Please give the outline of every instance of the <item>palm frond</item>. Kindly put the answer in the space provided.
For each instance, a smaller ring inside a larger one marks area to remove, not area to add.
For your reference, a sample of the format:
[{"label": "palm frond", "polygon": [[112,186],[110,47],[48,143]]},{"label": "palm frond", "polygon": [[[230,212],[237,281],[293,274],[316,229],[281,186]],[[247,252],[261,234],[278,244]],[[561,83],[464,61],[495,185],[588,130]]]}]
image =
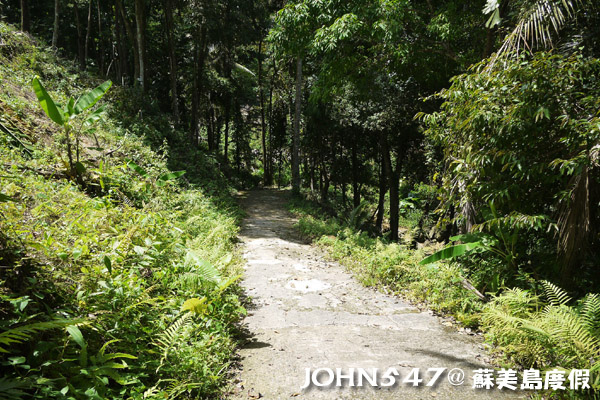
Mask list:
[{"label": "palm frond", "polygon": [[493,66],[497,60],[506,57],[510,54],[518,54],[524,50],[530,52],[536,47],[544,47],[548,48],[553,46],[552,33],[559,33],[570,20],[574,19],[578,13],[594,6],[592,0],[538,0],[532,6],[524,15],[511,32],[505,39],[501,47],[491,60],[489,66]]}]

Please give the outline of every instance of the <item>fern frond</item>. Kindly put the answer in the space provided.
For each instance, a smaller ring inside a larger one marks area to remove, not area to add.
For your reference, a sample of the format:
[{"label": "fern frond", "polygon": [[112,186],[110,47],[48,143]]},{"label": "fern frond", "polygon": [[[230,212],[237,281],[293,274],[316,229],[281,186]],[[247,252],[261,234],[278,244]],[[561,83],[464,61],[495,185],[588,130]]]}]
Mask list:
[{"label": "fern frond", "polygon": [[210,263],[204,260],[195,252],[190,250],[186,255],[185,260],[185,265],[189,267],[193,268],[193,272],[197,274],[200,279],[211,282],[220,282],[221,278],[219,271]]},{"label": "fern frond", "polygon": [[358,229],[368,220],[369,214],[367,208],[369,204],[367,201],[362,201],[357,207],[352,210],[346,221],[348,226]]},{"label": "fern frond", "polygon": [[156,340],[155,344],[160,350],[162,354],[160,360],[160,364],[156,371],[158,372],[163,365],[167,358],[170,350],[174,346],[178,339],[180,335],[181,330],[189,323],[192,317],[191,313],[186,312],[173,322],[165,331],[160,334]]},{"label": "fern frond", "polygon": [[572,308],[565,306],[559,307],[550,307],[544,311],[544,315],[545,323],[555,342],[555,346],[559,347],[564,356],[576,356],[577,359],[586,360],[600,356],[600,341],[588,330],[584,321]]},{"label": "fern frond", "polygon": [[600,329],[600,296],[594,293],[592,294],[588,294],[584,299],[580,312],[582,318],[587,327],[590,331],[594,331]]},{"label": "fern frond", "polygon": [[64,328],[68,326],[82,323],[85,320],[76,320],[58,319],[51,321],[33,323],[13,328],[0,333],[0,352],[4,353],[8,352],[7,348],[12,344],[18,344],[33,339],[34,335],[40,332],[55,329]]},{"label": "fern frond", "polygon": [[555,285],[550,282],[543,280],[541,283],[544,289],[545,295],[550,305],[556,306],[565,305],[571,301],[571,299],[568,295],[567,292]]},{"label": "fern frond", "polygon": [[20,389],[26,389],[28,385],[25,382],[4,377],[0,377],[0,400],[17,400],[24,399],[27,394]]}]

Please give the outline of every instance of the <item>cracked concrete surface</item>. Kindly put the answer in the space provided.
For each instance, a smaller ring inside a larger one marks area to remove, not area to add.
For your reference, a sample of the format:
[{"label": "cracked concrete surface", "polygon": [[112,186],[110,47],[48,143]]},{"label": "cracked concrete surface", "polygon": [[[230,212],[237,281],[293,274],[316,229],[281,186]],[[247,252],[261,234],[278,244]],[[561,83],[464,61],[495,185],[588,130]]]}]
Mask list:
[{"label": "cracked concrete surface", "polygon": [[[439,319],[428,312],[424,312],[398,298],[386,295],[360,285],[342,266],[326,261],[319,250],[303,242],[292,227],[296,220],[284,209],[288,194],[275,190],[257,190],[241,194],[241,203],[247,213],[240,235],[247,264],[243,286],[252,303],[244,323],[249,333],[248,343],[241,349],[241,369],[235,399],[286,399],[292,397],[310,399],[430,399],[525,398],[523,393],[500,390],[473,390],[471,376],[474,369],[489,367],[484,361],[486,357],[479,337],[463,334],[442,325]],[[390,388],[354,387],[300,388],[305,384],[306,368],[340,368],[347,372],[349,368],[379,369],[380,374],[392,366],[400,372],[400,381],[407,377],[413,368],[419,368],[425,381],[415,388],[401,383]],[[462,368],[467,375],[463,386],[451,386],[445,372],[434,387],[424,387],[431,375],[426,369],[435,368]]]}]

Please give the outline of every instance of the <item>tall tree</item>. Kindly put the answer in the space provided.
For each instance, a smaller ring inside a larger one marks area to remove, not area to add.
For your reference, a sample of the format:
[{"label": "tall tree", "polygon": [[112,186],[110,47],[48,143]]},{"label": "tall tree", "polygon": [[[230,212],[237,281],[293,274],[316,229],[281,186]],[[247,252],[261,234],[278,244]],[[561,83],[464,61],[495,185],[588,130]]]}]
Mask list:
[{"label": "tall tree", "polygon": [[171,99],[171,105],[173,118],[176,125],[178,125],[180,121],[179,112],[179,106],[177,84],[177,63],[175,46],[174,33],[173,10],[173,0],[164,0],[164,4],[166,28],[168,40],[169,55],[170,77]]},{"label": "tall tree", "polygon": [[21,30],[24,32],[29,32],[30,30],[30,20],[29,5],[29,1],[27,0],[20,0],[21,10]]},{"label": "tall tree", "polygon": [[54,19],[53,30],[52,43],[52,47],[53,49],[57,49],[58,40],[59,26],[59,14],[60,0],[55,0],[54,11]]},{"label": "tall tree", "polygon": [[142,90],[146,91],[146,78],[145,74],[146,70],[146,11],[146,5],[145,0],[135,0],[135,9],[136,31],[136,41],[138,49],[139,61],[139,81],[138,83]]}]

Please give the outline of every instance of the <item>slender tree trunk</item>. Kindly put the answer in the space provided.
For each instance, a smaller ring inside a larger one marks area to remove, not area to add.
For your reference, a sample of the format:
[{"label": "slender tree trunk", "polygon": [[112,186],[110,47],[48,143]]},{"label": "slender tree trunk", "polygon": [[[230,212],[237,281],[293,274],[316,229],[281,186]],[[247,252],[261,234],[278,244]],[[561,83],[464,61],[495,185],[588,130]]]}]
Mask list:
[{"label": "slender tree trunk", "polygon": [[299,153],[300,131],[301,101],[302,70],[302,58],[298,56],[296,64],[296,76],[295,99],[295,106],[294,127],[292,149],[292,189],[293,193],[298,194],[300,191],[300,166]]},{"label": "slender tree trunk", "polygon": [[269,100],[268,113],[269,129],[268,154],[267,159],[269,175],[267,176],[268,180],[265,179],[265,185],[269,186],[273,184],[273,146],[272,142],[273,128],[273,84],[276,74],[276,67],[275,60],[273,57],[273,75],[270,81],[269,90]]},{"label": "slender tree trunk", "polygon": [[360,195],[360,190],[358,180],[358,162],[356,144],[356,140],[353,140],[351,148],[352,166],[352,175],[353,197],[353,205],[356,209],[360,204],[361,200]]},{"label": "slender tree trunk", "polygon": [[124,85],[124,76],[127,72],[127,68],[125,47],[123,43],[123,35],[120,16],[118,7],[115,4],[114,11],[114,39],[116,43],[116,50],[117,54],[116,61],[117,62],[116,71],[117,80],[120,85]]},{"label": "slender tree trunk", "polygon": [[22,0],[20,1],[21,7],[21,31],[25,32],[29,32],[30,30],[30,21],[29,4],[28,0]]},{"label": "slender tree trunk", "polygon": [[330,177],[327,171],[326,165],[323,162],[320,169],[321,171],[322,182],[321,187],[321,203],[326,204],[328,200],[328,195],[330,183]]},{"label": "slender tree trunk", "polygon": [[55,0],[54,15],[54,24],[53,29],[52,44],[52,48],[56,50],[57,48],[58,41],[59,21],[59,14],[60,0]]},{"label": "slender tree trunk", "polygon": [[270,175],[269,166],[267,158],[266,130],[265,113],[265,105],[263,89],[263,81],[262,58],[263,57],[262,48],[263,41],[261,36],[259,41],[258,64],[258,79],[259,97],[261,117],[261,134],[262,152],[263,172],[264,170],[263,182],[264,186],[267,186],[271,180]]},{"label": "slender tree trunk", "polygon": [[74,6],[74,10],[77,30],[78,38],[78,53],[79,57],[80,69],[84,69],[85,67],[84,41],[83,33],[82,29],[81,22],[79,15],[78,5],[75,2]]},{"label": "slender tree trunk", "polygon": [[381,151],[380,161],[379,184],[379,193],[378,206],[376,220],[376,230],[378,234],[383,234],[383,222],[385,210],[385,197],[387,190],[387,177],[385,173],[384,162],[383,160],[384,158],[383,152]]},{"label": "slender tree trunk", "polygon": [[483,54],[483,58],[487,58],[488,57],[492,54],[495,38],[495,28],[487,28],[486,37],[486,42]]},{"label": "slender tree trunk", "polygon": [[[209,152],[213,150],[214,140],[214,117],[213,119],[214,112],[214,108],[212,104],[210,104],[206,114],[207,126],[207,139]],[[209,98],[213,96],[211,96],[209,94]],[[210,99],[209,100],[209,102],[212,103]]]},{"label": "slender tree trunk", "polygon": [[203,90],[203,75],[207,46],[206,40],[207,32],[207,28],[206,23],[202,22],[200,30],[200,39],[196,39],[196,48],[194,52],[194,63],[196,67],[195,69],[193,89],[192,100],[192,109],[191,134],[193,138],[192,142],[196,145],[198,144],[199,134],[199,126],[200,104],[201,95]]},{"label": "slender tree trunk", "polygon": [[225,107],[225,123],[224,144],[224,158],[226,165],[228,162],[228,155],[229,135],[230,113],[231,103],[231,99],[228,98]]},{"label": "slender tree trunk", "polygon": [[139,80],[139,58],[140,60],[139,49],[137,43],[137,39],[127,15],[125,8],[124,8],[122,0],[116,0],[116,6],[119,10],[125,30],[129,39],[131,47],[132,47],[134,56],[134,86]]},{"label": "slender tree trunk", "polygon": [[173,16],[173,0],[165,0],[164,3],[166,27],[169,51],[170,71],[171,99],[171,104],[173,119],[176,125],[179,125],[180,120],[179,113],[177,86],[177,63],[175,51],[174,29]]},{"label": "slender tree trunk", "polygon": [[143,92],[146,90],[146,82],[145,78],[146,66],[146,41],[145,37],[146,21],[145,0],[135,0],[136,35],[139,57],[139,84]]},{"label": "slender tree trunk", "polygon": [[399,221],[399,180],[397,172],[393,170],[391,163],[390,150],[385,132],[382,140],[383,144],[382,153],[383,151],[383,159],[385,174],[388,178],[388,182],[390,193],[390,240],[394,241],[398,241],[399,235],[398,229]]},{"label": "slender tree trunk", "polygon": [[98,64],[101,75],[103,75],[105,70],[105,61],[104,46],[102,32],[102,17],[101,13],[100,0],[97,0],[98,27]]},{"label": "slender tree trunk", "polygon": [[85,66],[87,66],[87,62],[89,54],[89,43],[91,31],[92,9],[92,0],[89,0],[88,7],[87,28],[86,36],[85,41],[85,49],[84,54]]}]

